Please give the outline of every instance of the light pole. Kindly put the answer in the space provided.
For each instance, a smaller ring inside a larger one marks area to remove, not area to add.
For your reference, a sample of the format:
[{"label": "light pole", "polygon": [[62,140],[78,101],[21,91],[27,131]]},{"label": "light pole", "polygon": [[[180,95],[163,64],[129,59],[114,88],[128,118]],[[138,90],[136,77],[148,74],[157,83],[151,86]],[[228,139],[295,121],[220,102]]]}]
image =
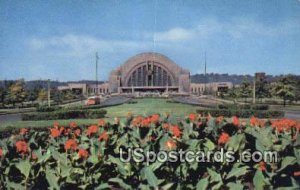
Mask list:
[{"label": "light pole", "polygon": [[50,100],[50,80],[49,78],[47,83],[48,89],[48,94],[47,92],[48,97],[47,95],[48,98],[48,107],[52,106],[51,105]]}]

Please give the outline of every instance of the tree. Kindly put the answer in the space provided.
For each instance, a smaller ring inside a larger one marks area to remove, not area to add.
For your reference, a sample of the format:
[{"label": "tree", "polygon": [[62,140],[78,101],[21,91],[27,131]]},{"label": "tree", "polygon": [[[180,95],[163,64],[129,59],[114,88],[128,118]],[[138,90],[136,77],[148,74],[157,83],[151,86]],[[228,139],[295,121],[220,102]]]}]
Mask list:
[{"label": "tree", "polygon": [[246,79],[244,79],[239,88],[238,95],[238,97],[244,98],[245,104],[247,99],[247,98],[251,96],[252,88],[250,82]]},{"label": "tree", "polygon": [[9,86],[8,91],[6,97],[9,103],[12,103],[14,107],[16,103],[23,103],[23,102],[26,98],[25,83],[23,79],[19,80]]},{"label": "tree", "polygon": [[40,90],[38,94],[38,98],[37,98],[39,102],[43,102],[42,103],[47,100],[47,94],[45,89],[40,89]]},{"label": "tree", "polygon": [[52,98],[54,102],[58,104],[58,105],[62,103],[63,101],[64,96],[62,92],[58,90],[55,90],[53,93]]},{"label": "tree", "polygon": [[264,78],[259,78],[259,79],[255,81],[255,93],[257,98],[260,99],[267,97],[271,97],[270,90],[269,86],[267,82]]},{"label": "tree", "polygon": [[295,85],[295,82],[293,81],[291,76],[285,76],[281,78],[275,83],[275,85],[273,89],[275,95],[283,99],[283,104],[285,107],[287,99],[293,99],[295,96],[296,89],[294,85]]}]

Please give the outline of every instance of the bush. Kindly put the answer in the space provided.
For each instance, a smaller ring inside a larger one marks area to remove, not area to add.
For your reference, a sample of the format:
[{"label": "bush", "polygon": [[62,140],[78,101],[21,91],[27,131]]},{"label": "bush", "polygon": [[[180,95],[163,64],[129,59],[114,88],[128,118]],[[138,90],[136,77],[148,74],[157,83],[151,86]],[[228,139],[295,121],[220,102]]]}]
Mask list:
[{"label": "bush", "polygon": [[46,120],[65,119],[84,118],[88,118],[92,119],[99,118],[103,118],[107,112],[106,110],[101,109],[99,110],[62,110],[50,112],[34,113],[32,113],[22,114],[22,120]]},{"label": "bush", "polygon": [[40,106],[37,107],[37,112],[50,112],[55,111],[60,109],[61,108],[57,106],[53,106],[49,107],[44,105]]},{"label": "bush", "polygon": [[277,118],[285,116],[283,111],[269,110],[268,111],[262,110],[264,111],[258,110],[250,110],[252,109],[246,110],[242,110],[224,109],[212,109],[210,110],[197,110],[197,113],[206,114],[210,114],[214,117],[221,116],[228,117],[237,116],[243,118],[247,118],[253,116],[260,118]]},{"label": "bush", "polygon": [[257,105],[252,105],[252,109],[255,110],[268,110],[269,109],[269,105],[259,104]]}]

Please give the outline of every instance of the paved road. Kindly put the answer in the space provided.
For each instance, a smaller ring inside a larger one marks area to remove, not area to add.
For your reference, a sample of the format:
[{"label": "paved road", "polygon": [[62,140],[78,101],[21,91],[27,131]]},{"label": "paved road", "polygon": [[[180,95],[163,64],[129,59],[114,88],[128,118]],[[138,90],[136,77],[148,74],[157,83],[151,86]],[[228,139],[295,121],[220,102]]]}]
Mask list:
[{"label": "paved road", "polygon": [[21,121],[21,114],[7,114],[5,115],[0,115],[0,122],[4,122],[15,121]]},{"label": "paved road", "polygon": [[300,121],[300,112],[292,111],[287,111],[286,110],[285,115],[286,118],[295,119],[299,121]]}]

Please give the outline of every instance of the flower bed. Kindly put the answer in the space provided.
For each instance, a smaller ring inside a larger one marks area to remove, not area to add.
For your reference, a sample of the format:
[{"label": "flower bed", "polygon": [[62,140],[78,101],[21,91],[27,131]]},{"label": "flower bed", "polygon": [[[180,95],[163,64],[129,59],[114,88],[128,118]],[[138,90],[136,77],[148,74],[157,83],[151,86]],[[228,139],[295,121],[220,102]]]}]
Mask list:
[{"label": "flower bed", "polygon": [[[167,114],[163,116],[156,114],[146,117],[129,114],[125,122],[121,122],[116,118],[113,123],[108,123],[102,119],[96,124],[88,126],[79,126],[74,122],[70,122],[69,126],[62,126],[56,122],[46,131],[36,131],[24,128],[7,138],[0,140],[0,189],[45,189],[49,188],[64,189],[109,189],[113,188],[132,189],[146,189],[150,187],[158,187],[165,189],[268,189],[283,187],[299,189],[300,171],[300,138],[299,134],[300,124],[293,120],[285,119],[270,121],[262,120],[252,117],[246,122],[234,117],[226,121],[223,116],[215,118],[209,116],[204,118],[197,114],[192,113],[182,120],[174,119]],[[210,151],[232,151],[234,158],[239,158],[240,153],[247,150],[251,152],[258,151],[276,151],[278,155],[278,161],[272,163],[265,160],[260,161],[238,162],[223,161],[221,162],[203,161],[186,162],[174,161],[161,162],[157,160],[149,163],[131,160],[127,163],[121,162],[120,148],[126,150],[139,147],[144,151],[152,151],[157,153],[163,150],[167,152],[183,150],[195,152],[202,151],[206,153]]]}]

